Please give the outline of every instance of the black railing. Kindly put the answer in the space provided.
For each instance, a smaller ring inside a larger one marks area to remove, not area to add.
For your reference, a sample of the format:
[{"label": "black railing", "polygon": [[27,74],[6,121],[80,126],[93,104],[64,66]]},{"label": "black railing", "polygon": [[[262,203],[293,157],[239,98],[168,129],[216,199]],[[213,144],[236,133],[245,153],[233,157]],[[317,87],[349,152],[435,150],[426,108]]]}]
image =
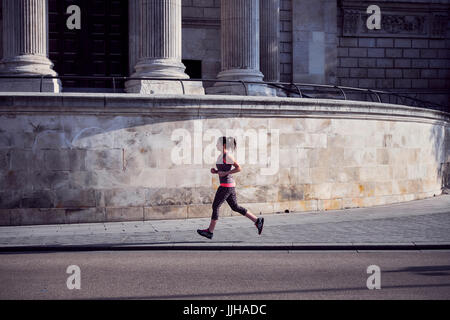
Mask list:
[{"label": "black railing", "polygon": [[[235,83],[243,86],[245,95],[249,94],[248,85],[255,84],[262,84],[274,87],[281,91],[287,97],[313,98],[350,100],[397,104],[432,109],[446,112],[450,112],[450,107],[443,105],[409,96],[407,95],[430,94],[434,94],[437,92],[421,92],[417,91],[407,92],[399,92],[333,85],[286,82],[276,82],[254,81],[206,79],[184,79],[164,78],[142,77],[125,77],[86,76],[49,76],[51,75],[33,76],[0,76],[0,79],[40,79],[40,92],[43,91],[44,80],[49,79],[89,81],[89,80],[104,81],[111,81],[112,85],[112,92],[116,93],[120,91],[117,85],[123,82],[133,80],[148,80],[171,81],[179,82],[184,95],[186,92],[184,82],[199,81],[209,83],[216,83],[220,82],[231,83]],[[102,88],[95,88],[96,92],[101,92]],[[443,91],[442,94],[449,94],[448,91]],[[124,92],[122,87],[120,92]]]}]

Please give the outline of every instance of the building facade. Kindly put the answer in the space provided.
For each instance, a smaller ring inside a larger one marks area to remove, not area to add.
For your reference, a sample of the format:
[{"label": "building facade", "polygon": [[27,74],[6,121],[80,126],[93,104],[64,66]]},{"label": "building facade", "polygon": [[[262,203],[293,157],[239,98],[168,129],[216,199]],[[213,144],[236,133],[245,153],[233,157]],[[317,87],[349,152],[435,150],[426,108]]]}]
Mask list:
[{"label": "building facade", "polygon": [[[450,102],[447,92],[450,87],[450,46],[449,1],[400,0],[394,1],[310,0],[253,0],[249,1],[191,0],[132,1],[120,0],[49,0],[47,6],[43,0],[3,0],[2,5],[2,75],[36,74],[41,75],[114,77],[145,76],[149,77],[221,79],[225,80],[272,81],[325,84],[387,90],[405,93],[413,92],[412,96],[446,105]],[[65,78],[60,84],[57,80],[49,81],[47,91],[112,91],[113,87],[130,92],[152,93],[138,82],[129,83],[119,80],[113,84],[111,80],[84,80]],[[371,14],[366,9],[375,3],[380,8],[381,29],[368,30],[366,23]],[[214,82],[204,82],[202,89],[188,82],[186,90],[201,94],[203,87],[213,86]],[[177,90],[160,81],[156,85],[156,91]],[[26,85],[22,88],[14,84],[2,90],[30,90]],[[22,26],[27,20],[38,27]],[[237,89],[231,93],[239,94]]]},{"label": "building facade", "polygon": [[[360,101],[349,95],[350,87],[390,90],[440,104],[449,111],[449,1],[397,0],[393,1],[263,0],[1,0],[0,127],[0,225],[133,221],[210,217],[214,194],[219,185],[218,177],[209,171],[215,164],[216,141],[223,135],[235,137],[242,151],[235,155],[244,170],[235,176],[240,204],[257,214],[367,207],[434,197],[450,186],[450,113],[401,101]],[[221,216],[237,215],[224,205]],[[331,85],[320,92],[319,84]],[[283,88],[275,90],[267,81]]]}]

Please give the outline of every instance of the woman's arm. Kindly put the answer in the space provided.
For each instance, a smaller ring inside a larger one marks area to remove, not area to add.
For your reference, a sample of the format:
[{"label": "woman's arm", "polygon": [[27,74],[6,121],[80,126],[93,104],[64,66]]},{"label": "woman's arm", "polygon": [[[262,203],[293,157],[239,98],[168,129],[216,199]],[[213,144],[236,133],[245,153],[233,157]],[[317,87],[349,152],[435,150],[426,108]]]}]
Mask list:
[{"label": "woman's arm", "polygon": [[231,155],[227,154],[226,158],[226,162],[229,163],[233,162],[234,169],[233,169],[229,171],[223,172],[218,172],[219,176],[225,176],[229,174],[232,174],[237,173],[241,171],[241,167],[240,166],[236,161]]}]

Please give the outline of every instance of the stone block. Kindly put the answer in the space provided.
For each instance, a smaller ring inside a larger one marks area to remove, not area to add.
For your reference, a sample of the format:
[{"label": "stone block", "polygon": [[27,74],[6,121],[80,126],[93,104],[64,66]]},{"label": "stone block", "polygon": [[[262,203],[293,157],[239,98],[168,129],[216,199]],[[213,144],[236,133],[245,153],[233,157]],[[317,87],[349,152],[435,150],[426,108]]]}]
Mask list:
[{"label": "stone block", "polygon": [[420,50],[418,49],[404,49],[403,52],[403,57],[406,58],[419,58],[420,56]]},{"label": "stone block", "polygon": [[350,48],[349,51],[349,56],[352,57],[367,57],[367,50],[369,49],[363,48]]},{"label": "stone block", "polygon": [[[261,214],[272,214],[275,212],[273,203],[264,202],[260,203],[246,203],[244,202],[239,204],[245,208],[252,213],[257,216]],[[236,212],[232,212],[233,217],[234,216],[241,216],[240,214]]]},{"label": "stone block", "polygon": [[94,189],[73,189],[64,188],[55,190],[56,199],[55,200],[55,207],[62,208],[79,208],[96,207],[96,200],[95,193]]},{"label": "stone block", "polygon": [[126,83],[126,91],[129,93],[136,93],[152,95],[184,94],[189,95],[204,95],[205,91],[203,87],[201,82],[193,81],[185,81],[182,83],[178,81],[149,80],[131,80]]},{"label": "stone block", "polygon": [[359,58],[358,61],[358,67],[363,68],[372,68],[376,67],[376,59],[374,58]]},{"label": "stone block", "polygon": [[327,200],[319,200],[318,203],[318,210],[322,211],[333,210],[339,210],[343,208],[343,203],[342,199],[331,199]]},{"label": "stone block", "polygon": [[14,190],[8,189],[10,190],[1,191],[0,194],[0,209],[4,209],[19,208],[21,203],[22,195],[22,194],[21,190]]},{"label": "stone block", "polygon": [[377,38],[376,41],[377,42],[376,45],[377,47],[388,48],[392,48],[394,45],[394,40],[391,38]]},{"label": "stone block", "polygon": [[305,200],[312,200],[317,199],[315,200],[326,199],[330,199],[333,186],[333,184],[331,183],[323,183],[319,184],[312,184],[311,186],[311,190],[312,191],[308,192],[309,190],[307,187],[305,190]]},{"label": "stone block", "polygon": [[[95,190],[95,200],[96,206],[105,207],[142,207],[148,205],[148,190],[143,188],[118,188],[114,189],[105,189]],[[85,194],[88,199],[89,203],[92,203],[91,192]],[[80,204],[84,203],[79,201]]]},{"label": "stone block", "polygon": [[358,45],[358,38],[353,38],[341,37],[340,40],[340,46],[343,47],[357,47]]},{"label": "stone block", "polygon": [[[51,171],[43,169],[45,170],[33,172],[31,175],[28,175],[28,184],[30,184],[33,189],[38,190],[43,190],[47,189],[54,190],[61,188],[68,188],[71,186],[70,173],[67,171]],[[90,186],[88,185],[83,185],[83,187]]]},{"label": "stone block", "polygon": [[393,59],[389,58],[379,58],[381,59],[377,59],[376,67],[377,66],[379,68],[392,68],[393,66]]},{"label": "stone block", "polygon": [[395,44],[393,45],[397,48],[410,48],[411,46],[411,39],[395,39]]},{"label": "stone block", "polygon": [[11,210],[7,209],[0,209],[0,226],[9,226],[11,223]]},{"label": "stone block", "polygon": [[185,219],[189,216],[187,214],[188,210],[188,206],[154,206],[150,207],[144,207],[144,220],[159,220],[180,219]]},{"label": "stone block", "polygon": [[411,59],[395,59],[395,68],[410,68],[411,66]]},{"label": "stone block", "polygon": [[105,212],[105,208],[77,208],[75,209],[65,209],[65,223],[99,223],[107,221]]},{"label": "stone block", "polygon": [[78,149],[73,149],[71,150],[65,149],[61,150],[45,150],[44,153],[46,169],[55,171],[59,170],[72,171],[79,171],[86,170],[86,150]]},{"label": "stone block", "polygon": [[295,148],[303,146],[305,142],[305,134],[303,133],[296,132],[294,133],[280,133],[279,139],[279,143],[281,148]]},{"label": "stone block", "polygon": [[438,53],[436,49],[420,49],[420,58],[424,58],[429,59],[436,58],[438,57]]},{"label": "stone block", "polygon": [[110,149],[106,150],[87,150],[85,160],[86,170],[112,170],[123,169],[123,149]]},{"label": "stone block", "polygon": [[44,157],[44,153],[41,151],[34,152],[31,150],[12,149],[10,152],[11,161],[10,159],[10,169],[17,171],[27,171],[29,172],[35,170],[39,170],[44,166],[45,162]]},{"label": "stone block", "polygon": [[317,201],[318,202],[317,200],[299,200],[297,201],[287,201],[274,203],[274,212],[283,213],[285,213],[287,209],[290,213],[293,212],[318,211]]},{"label": "stone block", "polygon": [[415,60],[411,60],[411,67],[414,68],[428,68],[429,66],[429,61],[426,59],[413,59]]},{"label": "stone block", "polygon": [[403,88],[408,89],[406,88],[411,88],[411,80],[409,79],[395,79],[394,84],[396,89],[397,88]]},{"label": "stone block", "polygon": [[[303,200],[304,198],[304,186],[302,185],[279,185],[278,188],[278,194],[277,201],[279,202],[295,200]],[[263,201],[260,202],[264,202],[264,199]]]},{"label": "stone block", "polygon": [[376,151],[377,165],[386,165],[390,164],[390,154],[388,150],[389,149],[383,148],[381,149],[377,149]]},{"label": "stone block", "polygon": [[65,216],[65,209],[49,209],[27,208],[20,208],[18,209],[11,210],[11,225],[37,225],[58,224],[62,224],[66,223]]},{"label": "stone block", "polygon": [[367,56],[370,58],[381,58],[385,57],[385,49],[379,48],[369,48],[367,51]]},{"label": "stone block", "polygon": [[428,48],[428,39],[412,39],[412,48]]},{"label": "stone block", "polygon": [[61,149],[68,148],[71,146],[64,132],[47,130],[43,130],[45,131],[38,132],[35,137],[32,147],[33,150],[44,149]]},{"label": "stone block", "polygon": [[408,192],[408,180],[396,180],[392,181],[392,194],[395,195],[400,195],[407,194]]},{"label": "stone block", "polygon": [[305,148],[327,148],[327,135],[324,133],[309,133],[304,135],[304,141],[300,146],[300,147]]},{"label": "stone block", "polygon": [[368,69],[368,77],[373,78],[384,78],[385,76],[385,70],[383,69]]},{"label": "stone block", "polygon": [[358,42],[359,47],[368,47],[370,48],[375,47],[376,38],[360,38],[359,37]]},{"label": "stone block", "polygon": [[30,174],[25,171],[18,171],[9,170],[5,171],[0,171],[0,191],[12,191],[14,190],[19,191],[23,191],[28,192],[33,190],[33,184],[30,180]]},{"label": "stone block", "polygon": [[105,213],[106,221],[109,222],[135,221],[144,221],[144,207],[118,207],[120,208],[109,207],[105,208]]},{"label": "stone block", "polygon": [[334,183],[332,187],[331,194],[331,198],[335,199],[338,198],[344,198],[349,197],[353,195],[354,185],[354,183],[347,182],[349,183]]},{"label": "stone block", "polygon": [[396,69],[387,69],[386,72],[386,78],[402,78],[402,70]]},{"label": "stone block", "polygon": [[375,186],[375,196],[387,196],[391,195],[393,190],[392,181],[386,181],[382,182],[377,182]]},{"label": "stone block", "polygon": [[[205,204],[201,204],[203,205],[190,205],[187,207],[186,218],[210,218],[212,215],[212,206],[211,204],[207,205]],[[231,212],[228,212],[228,210],[226,210],[227,203],[225,202],[219,209],[219,219],[223,217],[230,216],[231,216]],[[184,213],[183,211],[182,216]]]}]

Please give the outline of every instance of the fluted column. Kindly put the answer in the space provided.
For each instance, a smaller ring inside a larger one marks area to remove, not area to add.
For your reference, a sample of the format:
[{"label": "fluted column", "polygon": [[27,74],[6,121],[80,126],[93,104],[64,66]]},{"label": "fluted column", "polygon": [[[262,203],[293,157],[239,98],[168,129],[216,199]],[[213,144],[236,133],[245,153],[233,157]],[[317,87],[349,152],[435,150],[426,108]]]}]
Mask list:
[{"label": "fluted column", "polygon": [[[221,0],[221,59],[222,67],[220,72],[217,77],[220,80],[235,80],[254,81],[258,82],[263,80],[263,75],[260,70],[260,37],[259,20],[260,0]],[[237,84],[217,82],[213,87],[208,88],[207,92],[211,94],[235,94],[266,95],[265,86],[251,84],[247,85],[246,90],[241,84]]]},{"label": "fluted column", "polygon": [[279,22],[280,0],[260,0],[260,54],[261,64],[260,62],[261,71],[264,75],[264,81],[271,82],[279,82],[280,78],[279,44]]},{"label": "fluted column", "polygon": [[129,75],[132,75],[135,71],[135,66],[139,58],[139,33],[138,33],[140,25],[140,15],[139,11],[140,9],[138,0],[128,0],[129,17],[128,21],[129,25]]},{"label": "fluted column", "polygon": [[[47,75],[56,76],[57,74],[53,69],[53,64],[48,58],[48,5],[47,0],[3,0],[3,55],[0,72],[1,75],[21,76],[38,75],[36,76]],[[28,79],[0,79],[0,91],[40,91],[42,86],[42,91],[59,92],[61,88],[59,80],[45,80],[41,85],[40,80]]]},{"label": "fluted column", "polygon": [[[130,0],[130,37],[137,35],[137,44],[129,50],[134,54],[130,55],[130,59],[136,59],[135,51],[137,50],[137,60],[132,77],[174,78],[181,79],[188,79],[189,77],[185,72],[185,67],[182,62],[182,46],[181,37],[182,31],[181,0]],[[150,94],[164,94],[181,93],[184,89],[179,82],[174,81],[152,80],[132,80],[127,82],[126,86],[127,92]],[[185,93],[191,93],[191,83],[186,83],[184,86]],[[194,93],[202,93],[202,87],[200,91]]]}]

